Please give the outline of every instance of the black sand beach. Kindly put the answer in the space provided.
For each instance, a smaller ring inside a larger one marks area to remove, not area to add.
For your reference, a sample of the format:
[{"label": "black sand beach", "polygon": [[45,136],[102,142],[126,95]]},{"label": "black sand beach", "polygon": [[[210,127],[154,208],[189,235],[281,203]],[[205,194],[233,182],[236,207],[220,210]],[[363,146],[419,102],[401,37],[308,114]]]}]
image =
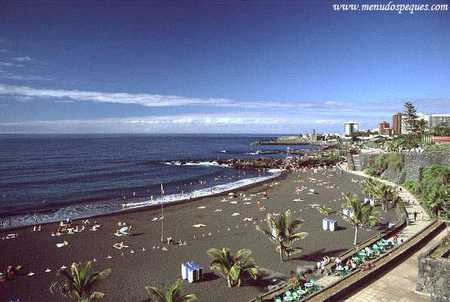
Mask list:
[{"label": "black sand beach", "polygon": [[[192,284],[185,282],[185,291],[197,293],[200,301],[247,301],[262,292],[264,283],[254,284],[245,284],[240,288],[227,288],[224,280],[218,278],[208,270],[209,259],[205,251],[212,247],[228,247],[235,251],[241,248],[250,248],[258,265],[267,270],[286,275],[298,266],[313,265],[324,256],[337,255],[352,247],[353,233],[351,226],[338,218],[339,229],[335,232],[322,231],[322,215],[313,207],[324,204],[335,209],[341,208],[341,192],[361,192],[360,184],[353,182],[351,176],[338,174],[332,169],[316,173],[312,171],[287,174],[286,178],[239,192],[246,195],[231,199],[226,195],[206,198],[164,208],[164,221],[165,237],[186,241],[186,246],[160,244],[161,221],[155,221],[161,214],[159,209],[143,210],[130,213],[95,218],[101,226],[98,231],[85,231],[71,235],[53,237],[49,234],[56,231],[57,224],[44,225],[41,232],[32,232],[31,227],[14,231],[1,232],[0,238],[10,233],[19,233],[16,239],[0,240],[1,253],[0,268],[4,271],[8,265],[22,265],[25,273],[33,272],[34,276],[18,276],[12,280],[0,283],[0,302],[19,298],[21,302],[44,301],[65,301],[62,297],[50,295],[49,286],[56,279],[55,272],[63,265],[68,266],[73,262],[96,259],[95,268],[99,270],[110,267],[114,273],[102,283],[101,290],[107,294],[103,301],[141,301],[146,298],[145,285],[163,286],[180,277],[180,264],[188,260],[193,260],[204,266],[207,280]],[[292,260],[281,264],[273,244],[255,228],[256,223],[265,226],[264,217],[268,212],[279,212],[286,209],[292,209],[294,218],[305,220],[301,230],[310,233],[306,239],[298,244],[303,248],[302,253],[292,256]],[[112,234],[118,229],[117,222],[125,222],[134,227],[130,237],[117,237]],[[377,230],[360,232],[358,241],[363,241]],[[122,241],[130,247],[120,250],[113,248],[113,244]],[[395,217],[393,213],[383,213],[385,224]],[[305,191],[296,194],[296,187],[307,186]],[[68,241],[68,246],[57,248],[55,244]],[[267,199],[263,199],[263,190],[268,193]],[[265,209],[258,209],[257,200]],[[308,193],[311,188],[318,194]],[[90,219],[90,225],[94,224],[94,219]],[[197,228],[192,225],[206,225]],[[44,272],[48,267],[52,272]],[[75,220],[74,225],[82,223]]]}]

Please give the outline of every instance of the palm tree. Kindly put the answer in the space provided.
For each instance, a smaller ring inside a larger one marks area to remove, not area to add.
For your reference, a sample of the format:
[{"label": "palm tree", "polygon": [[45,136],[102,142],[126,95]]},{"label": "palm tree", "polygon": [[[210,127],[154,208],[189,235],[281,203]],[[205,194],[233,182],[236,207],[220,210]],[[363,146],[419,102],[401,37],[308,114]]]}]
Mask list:
[{"label": "palm tree", "polygon": [[334,210],[332,208],[324,206],[320,206],[318,209],[318,210],[321,214],[326,216],[327,217],[333,213],[334,213]]},{"label": "palm tree", "polygon": [[436,136],[449,136],[450,134],[450,127],[443,123],[438,125],[437,125],[432,128],[432,134]]},{"label": "palm tree", "polygon": [[194,294],[188,294],[182,295],[181,292],[183,288],[183,282],[180,278],[174,282],[166,289],[165,294],[160,288],[150,286],[146,286],[145,288],[149,295],[153,296],[154,300],[149,300],[147,301],[168,302],[188,302],[193,301],[199,298]]},{"label": "palm tree", "polygon": [[450,199],[450,191],[449,189],[443,186],[438,187],[437,185],[430,190],[429,194],[425,196],[425,204],[436,217],[440,218],[442,210],[445,209],[445,205],[447,204]]},{"label": "palm tree", "polygon": [[107,277],[112,273],[110,268],[100,272],[91,272],[92,268],[92,261],[88,261],[84,263],[72,263],[70,270],[66,269],[59,271],[57,275],[62,275],[65,279],[63,283],[56,282],[52,284],[50,290],[53,294],[56,288],[59,288],[60,293],[64,296],[79,302],[88,302],[101,299],[105,296],[104,292],[94,291],[99,282]]},{"label": "palm tree", "polygon": [[366,179],[363,183],[363,192],[381,203],[383,209],[387,212],[388,205],[391,203],[395,203],[396,199],[396,194],[392,187],[381,182],[371,179]]},{"label": "palm tree", "polygon": [[359,199],[357,195],[350,193],[344,195],[345,200],[344,207],[351,209],[351,214],[347,215],[343,214],[347,221],[352,224],[355,230],[354,236],[354,240],[353,244],[357,246],[358,229],[363,226],[372,227],[378,223],[379,219],[379,214],[376,209],[369,204],[365,204]]},{"label": "palm tree", "polygon": [[375,179],[368,178],[363,181],[362,188],[363,193],[371,197],[374,197],[376,194],[377,190],[377,186],[379,182],[374,180]]},{"label": "palm tree", "polygon": [[215,248],[211,248],[206,252],[212,259],[210,266],[212,271],[226,279],[228,287],[241,286],[241,280],[247,275],[256,280],[258,275],[258,269],[254,260],[251,256],[252,252],[248,249],[241,249],[237,251],[235,255],[232,255],[230,249],[226,248],[219,249]]},{"label": "palm tree", "polygon": [[287,210],[279,215],[280,216],[275,216],[271,214],[267,214],[267,221],[268,229],[261,229],[260,226],[255,227],[260,231],[264,233],[272,242],[276,244],[276,248],[279,253],[281,262],[285,262],[284,256],[286,255],[289,259],[289,255],[293,252],[297,250],[301,250],[301,248],[293,246],[293,243],[298,240],[303,240],[309,234],[305,232],[295,232],[301,226],[302,222],[301,220],[291,220],[291,211]]}]

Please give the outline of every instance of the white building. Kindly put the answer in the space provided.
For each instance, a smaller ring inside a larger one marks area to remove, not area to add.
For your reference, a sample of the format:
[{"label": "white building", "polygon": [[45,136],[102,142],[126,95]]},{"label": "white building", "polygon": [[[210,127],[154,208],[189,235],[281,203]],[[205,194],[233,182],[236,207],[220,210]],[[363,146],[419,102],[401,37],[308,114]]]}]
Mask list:
[{"label": "white building", "polygon": [[345,123],[344,124],[344,132],[345,136],[352,136],[354,133],[359,131],[359,123],[353,122],[347,122]]},{"label": "white building", "polygon": [[441,124],[446,124],[444,125],[450,126],[450,114],[431,114],[426,117],[428,117],[427,120],[429,128],[431,129],[431,128]]}]

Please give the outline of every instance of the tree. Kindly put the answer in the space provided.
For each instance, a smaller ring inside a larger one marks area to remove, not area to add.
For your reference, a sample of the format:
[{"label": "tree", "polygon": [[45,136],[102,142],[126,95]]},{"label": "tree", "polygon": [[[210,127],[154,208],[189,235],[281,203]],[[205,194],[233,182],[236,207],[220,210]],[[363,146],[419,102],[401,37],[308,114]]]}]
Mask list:
[{"label": "tree", "polygon": [[243,279],[247,276],[256,280],[258,273],[258,269],[254,260],[251,256],[252,252],[248,249],[241,249],[237,251],[235,255],[231,255],[230,249],[226,248],[219,249],[215,248],[211,248],[206,252],[212,259],[210,266],[211,270],[220,276],[226,279],[228,287],[240,286]]},{"label": "tree", "polygon": [[327,217],[333,213],[335,211],[332,208],[324,206],[322,206],[318,208],[318,210],[321,214],[326,216]]},{"label": "tree", "polygon": [[379,219],[379,214],[376,209],[369,204],[365,204],[359,199],[357,195],[351,193],[347,193],[344,195],[345,201],[343,207],[351,210],[351,213],[348,215],[343,215],[346,220],[353,225],[355,231],[354,236],[354,240],[353,244],[357,246],[358,229],[365,226],[368,227],[373,227],[378,223]]},{"label": "tree", "polygon": [[302,222],[301,220],[291,220],[291,212],[292,211],[288,210],[275,217],[273,214],[267,214],[267,223],[268,229],[261,229],[259,225],[256,229],[262,232],[275,244],[280,256],[280,261],[283,262],[285,261],[284,255],[289,258],[290,254],[295,251],[301,250],[301,248],[293,246],[294,242],[298,240],[302,240],[307,237],[308,233],[304,232],[295,232],[301,226]]},{"label": "tree", "polygon": [[154,297],[154,299],[146,301],[167,302],[188,302],[193,301],[199,298],[194,294],[181,294],[183,287],[183,280],[179,279],[169,285],[165,292],[157,287],[148,286],[144,287],[150,296]]},{"label": "tree", "polygon": [[[379,202],[384,210],[387,211],[388,205],[391,204],[395,203],[396,199],[396,193],[391,186],[385,184],[379,181],[375,181],[373,180],[370,182],[364,183],[363,186],[363,191],[370,191],[370,194],[367,194]],[[365,187],[370,185],[370,189]]]},{"label": "tree", "polygon": [[392,152],[400,152],[404,143],[404,140],[402,136],[400,135],[390,140],[385,142],[385,147],[387,151]]},{"label": "tree", "polygon": [[437,164],[429,166],[422,171],[421,178],[419,186],[419,190],[424,200],[426,205],[430,210],[433,214],[439,217],[442,211],[448,207],[450,199],[450,167],[445,165],[435,165]]},{"label": "tree", "polygon": [[437,125],[433,127],[431,131],[433,135],[438,136],[450,136],[450,127],[447,125],[443,123],[438,125]]},{"label": "tree", "polygon": [[406,130],[409,132],[416,132],[417,124],[417,112],[415,106],[410,102],[406,102],[404,105],[404,110],[405,122]]},{"label": "tree", "polygon": [[431,189],[429,193],[425,196],[425,201],[426,205],[430,210],[436,217],[441,217],[441,215],[442,211],[446,209],[447,204],[450,199],[450,189],[442,186],[436,186]]},{"label": "tree", "polygon": [[57,290],[64,296],[79,302],[88,302],[101,299],[106,295],[103,293],[95,290],[99,282],[107,277],[111,274],[111,269],[107,269],[101,272],[91,272],[92,268],[92,261],[88,261],[84,263],[72,263],[70,270],[66,269],[59,271],[57,275],[61,275],[66,279],[62,282],[57,282],[53,283],[49,290],[53,293]]},{"label": "tree", "polygon": [[416,121],[416,134],[418,135],[422,135],[426,132],[428,125],[427,121],[423,119],[420,119]]},{"label": "tree", "polygon": [[370,197],[375,197],[375,196],[377,193],[377,184],[378,182],[371,178],[368,178],[363,181],[362,188],[363,193]]}]

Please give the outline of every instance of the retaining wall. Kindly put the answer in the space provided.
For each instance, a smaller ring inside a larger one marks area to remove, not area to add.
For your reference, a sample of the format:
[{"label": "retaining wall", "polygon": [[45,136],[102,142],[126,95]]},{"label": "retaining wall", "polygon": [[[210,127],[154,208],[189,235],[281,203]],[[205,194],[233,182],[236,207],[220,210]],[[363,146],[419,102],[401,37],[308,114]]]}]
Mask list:
[{"label": "retaining wall", "polygon": [[435,259],[430,256],[436,249],[439,246],[440,242],[438,242],[425,252],[419,256],[418,267],[418,275],[416,289],[418,291],[430,294],[431,298],[433,302],[439,302],[450,301],[450,259],[440,257]]},{"label": "retaining wall", "polygon": [[[450,165],[450,152],[404,152],[403,155],[405,156],[404,161],[404,165],[401,171],[393,169],[387,169],[381,176],[386,179],[393,182],[397,183],[401,183],[407,180],[420,181],[420,174],[423,169],[433,164],[443,164]],[[367,168],[369,159],[377,155],[364,154],[360,154],[359,157],[362,169]]]}]

